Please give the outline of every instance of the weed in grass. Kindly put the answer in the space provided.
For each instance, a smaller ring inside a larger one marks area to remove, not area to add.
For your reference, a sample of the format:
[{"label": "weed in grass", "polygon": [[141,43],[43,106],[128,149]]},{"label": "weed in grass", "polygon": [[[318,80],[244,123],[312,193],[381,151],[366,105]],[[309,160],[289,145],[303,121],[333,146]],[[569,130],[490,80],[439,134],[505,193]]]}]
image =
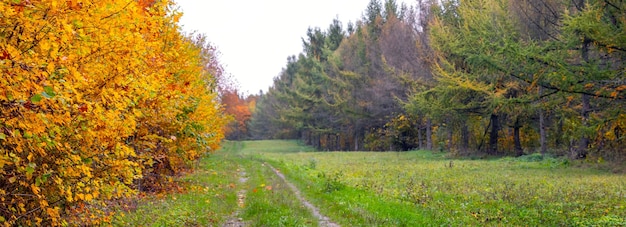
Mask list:
[{"label": "weed in grass", "polygon": [[599,218],[589,219],[584,219],[576,218],[576,217],[572,219],[571,224],[575,226],[626,226],[626,220],[624,217],[620,217],[613,215],[606,215],[608,216],[603,216]]},{"label": "weed in grass", "polygon": [[428,187],[425,182],[417,183],[415,179],[416,178],[412,178],[406,183],[406,187],[404,193],[400,195],[400,199],[411,203],[415,205],[425,205],[432,200],[432,196],[428,191]]},{"label": "weed in grass", "polygon": [[317,164],[317,160],[315,158],[311,158],[310,160],[309,158],[309,162],[307,168],[312,170],[316,169]]},{"label": "weed in grass", "polygon": [[343,173],[341,171],[330,174],[326,174],[325,172],[319,172],[317,177],[321,179],[323,183],[322,192],[327,193],[338,191],[344,188],[346,186],[340,181],[343,177]]}]

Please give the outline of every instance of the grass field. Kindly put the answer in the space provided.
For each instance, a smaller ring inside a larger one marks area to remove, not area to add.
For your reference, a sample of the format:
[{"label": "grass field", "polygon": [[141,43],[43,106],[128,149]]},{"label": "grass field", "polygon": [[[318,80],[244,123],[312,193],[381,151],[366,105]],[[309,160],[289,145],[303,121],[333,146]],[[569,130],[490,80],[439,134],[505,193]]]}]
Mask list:
[{"label": "grass field", "polygon": [[[192,224],[204,225],[220,225],[235,213],[250,226],[316,226],[317,222],[284,185],[263,163],[267,162],[277,168],[302,191],[303,195],[333,221],[344,226],[578,226],[626,226],[626,175],[609,173],[592,167],[581,167],[566,160],[531,155],[518,158],[506,158],[485,160],[451,159],[442,154],[425,151],[401,152],[313,152],[311,148],[299,145],[296,141],[251,141],[228,143],[223,150],[203,159],[200,171],[183,179],[200,189],[168,198],[144,200],[137,210],[117,219],[119,224],[158,225]],[[243,190],[247,192],[246,205],[241,208],[237,207],[237,191]],[[245,171],[249,180],[243,184],[239,182],[241,171]]]},{"label": "grass field", "polygon": [[[197,171],[190,175],[177,179],[188,188],[184,192],[162,197],[152,196],[138,201],[137,209],[131,212],[118,212],[112,224],[118,226],[221,226],[230,220],[240,220],[248,226],[317,226],[317,221],[306,208],[300,206],[299,202],[292,193],[274,173],[259,160],[241,155],[242,143],[226,142],[221,150],[201,159]],[[238,192],[244,192],[243,204],[239,202]]]}]

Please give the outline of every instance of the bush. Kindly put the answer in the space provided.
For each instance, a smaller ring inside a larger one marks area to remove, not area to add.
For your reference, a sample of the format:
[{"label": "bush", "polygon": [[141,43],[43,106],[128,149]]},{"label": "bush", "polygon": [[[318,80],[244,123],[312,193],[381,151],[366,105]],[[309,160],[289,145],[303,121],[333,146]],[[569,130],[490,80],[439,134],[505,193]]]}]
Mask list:
[{"label": "bush", "polygon": [[[0,223],[7,225],[57,225],[68,224],[68,216],[102,200],[133,196],[136,192],[138,179],[148,174],[173,174],[185,168],[209,148],[216,149],[223,136],[221,129],[224,121],[212,87],[215,81],[204,67],[201,48],[179,33],[176,23],[180,14],[172,11],[172,1],[65,1],[51,0],[47,1],[1,1],[0,24],[0,74],[4,75],[0,83],[0,193]],[[85,220],[79,220],[81,225],[94,225],[108,220],[104,212],[99,215],[84,215]]]}]

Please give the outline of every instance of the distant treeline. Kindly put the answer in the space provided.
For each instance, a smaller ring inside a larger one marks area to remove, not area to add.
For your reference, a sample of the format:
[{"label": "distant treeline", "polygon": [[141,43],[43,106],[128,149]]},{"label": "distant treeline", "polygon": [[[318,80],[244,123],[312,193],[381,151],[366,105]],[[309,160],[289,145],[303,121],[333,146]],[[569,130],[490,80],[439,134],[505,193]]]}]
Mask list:
[{"label": "distant treeline", "polygon": [[520,155],[537,151],[576,158],[623,158],[626,153],[625,139],[626,121],[626,79],[624,63],[626,56],[626,2],[615,0],[552,0],[418,1],[415,6],[399,5],[393,0],[372,0],[367,6],[361,19],[344,27],[337,19],[326,29],[310,28],[303,40],[303,52],[297,56],[290,56],[286,66],[266,93],[255,98],[256,106],[247,125],[245,137],[256,139],[275,138],[300,139],[322,150],[406,150],[418,148],[449,151],[461,155]]}]

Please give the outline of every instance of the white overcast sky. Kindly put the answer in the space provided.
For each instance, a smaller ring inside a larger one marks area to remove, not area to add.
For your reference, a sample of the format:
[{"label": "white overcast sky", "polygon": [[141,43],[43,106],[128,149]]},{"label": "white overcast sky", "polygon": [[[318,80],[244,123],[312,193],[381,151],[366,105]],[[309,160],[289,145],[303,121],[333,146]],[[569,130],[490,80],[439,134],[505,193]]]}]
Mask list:
[{"label": "white overcast sky", "polygon": [[[319,27],[326,30],[334,18],[338,18],[345,25],[350,21],[354,22],[360,18],[370,0],[175,0],[183,14],[180,24],[185,32],[195,31],[206,34],[210,42],[217,46],[222,55],[221,62],[225,67],[226,72],[233,75],[240,85],[240,91],[249,94],[256,94],[261,90],[266,91],[273,84],[273,78],[277,76],[286,65],[288,55],[298,55],[302,50],[302,43],[301,38],[306,36],[307,27]],[[413,4],[413,0],[398,1],[398,5],[404,2]]]}]

